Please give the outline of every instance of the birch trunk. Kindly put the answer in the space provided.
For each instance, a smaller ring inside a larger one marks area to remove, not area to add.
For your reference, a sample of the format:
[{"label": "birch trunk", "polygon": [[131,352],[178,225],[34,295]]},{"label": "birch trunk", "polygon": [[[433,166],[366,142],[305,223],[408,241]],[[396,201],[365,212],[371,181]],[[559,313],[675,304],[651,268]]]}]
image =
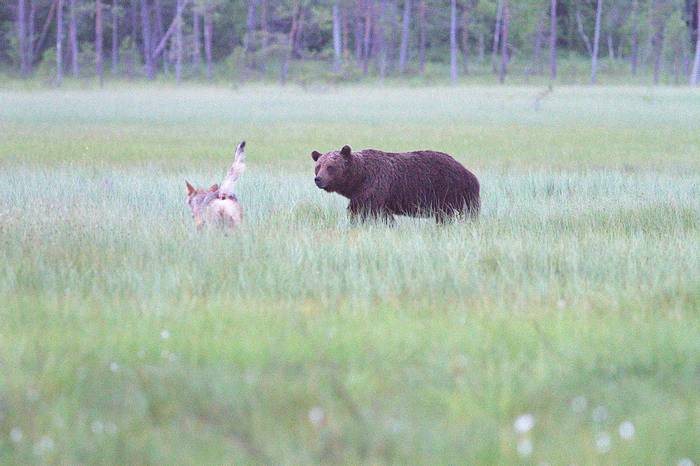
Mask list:
[{"label": "birch trunk", "polygon": [[201,64],[201,34],[200,27],[201,17],[199,13],[198,9],[195,5],[193,8],[193,17],[192,40],[193,44],[192,57],[192,65],[197,73]]},{"label": "birch trunk", "polygon": [[339,7],[337,0],[332,6],[333,26],[333,31],[334,65],[334,72],[339,73],[341,69],[342,63],[342,54],[341,31],[341,21]]},{"label": "birch trunk", "polygon": [[29,74],[28,51],[29,48],[27,44],[26,19],[26,0],[18,0],[17,11],[17,20],[16,18],[17,25],[18,43],[20,62],[20,68],[22,77],[27,77]]},{"label": "birch trunk", "polygon": [[630,54],[630,62],[632,76],[637,74],[638,60],[638,53],[639,47],[638,45],[639,35],[638,31],[639,27],[638,4],[638,0],[633,0],[632,6],[632,10],[631,14],[633,23],[632,26],[631,47]]},{"label": "birch trunk", "polygon": [[152,80],[154,77],[154,70],[151,41],[152,37],[151,28],[150,10],[148,5],[147,0],[141,0],[142,37],[143,41],[143,51],[145,64],[145,68],[147,79]]},{"label": "birch trunk", "polygon": [[[119,11],[118,0],[113,0],[112,4],[111,13],[112,18],[111,19],[112,30],[111,39],[111,67],[112,75],[118,75],[119,59],[119,31],[118,27],[119,23]],[[96,27],[97,25],[97,17],[96,19]],[[96,63],[96,71],[97,69],[97,61]]]},{"label": "birch trunk", "polygon": [[182,70],[183,48],[182,19],[182,11],[184,8],[184,0],[177,0],[177,8],[175,22],[175,50],[176,58],[175,69],[176,83],[178,84],[181,82]]},{"label": "birch trunk", "polygon": [[696,9],[697,18],[696,37],[695,52],[693,64],[690,79],[690,85],[695,87],[698,83],[699,76],[698,75],[700,72],[700,1],[697,1],[697,11]]},{"label": "birch trunk", "polygon": [[454,84],[458,78],[457,59],[457,15],[456,0],[451,0],[450,7],[450,63],[451,79]]},{"label": "birch trunk", "polygon": [[102,0],[96,0],[95,9],[95,70],[99,80],[100,86],[102,86],[104,73],[103,66],[103,17]]},{"label": "birch trunk", "polygon": [[28,23],[28,27],[26,47],[27,47],[26,54],[27,58],[28,74],[31,74],[34,61],[34,52],[35,30],[35,22],[37,6],[37,0],[30,0],[30,9]]},{"label": "birch trunk", "polygon": [[405,71],[408,58],[408,50],[410,29],[411,7],[411,0],[404,0],[404,6],[402,26],[402,30],[399,59],[399,73],[402,75]]},{"label": "birch trunk", "polygon": [[494,30],[493,44],[492,53],[492,66],[493,72],[496,72],[496,66],[499,47],[499,43],[502,32],[501,23],[503,11],[503,0],[499,0],[497,5],[496,20]]},{"label": "birch trunk", "polygon": [[507,70],[508,58],[508,47],[509,25],[509,9],[508,0],[503,0],[502,25],[501,48],[501,60],[499,72],[499,82],[504,83]]},{"label": "birch trunk", "polygon": [[426,9],[425,0],[420,0],[419,7],[419,61],[420,71],[422,74],[425,70],[426,58],[426,36],[425,15]]},{"label": "birch trunk", "polygon": [[550,45],[550,78],[553,82],[557,76],[557,0],[551,0],[550,17]]},{"label": "birch trunk", "polygon": [[595,27],[593,45],[592,59],[591,64],[591,83],[595,84],[597,80],[597,74],[598,56],[599,50],[600,32],[601,20],[602,12],[603,0],[597,0],[596,15]]},{"label": "birch trunk", "polygon": [[71,65],[72,73],[75,78],[78,78],[80,73],[79,61],[78,52],[79,54],[77,32],[76,9],[76,0],[69,0],[69,36],[71,55]]},{"label": "birch trunk", "polygon": [[56,27],[56,84],[60,86],[62,82],[63,72],[63,8],[64,10],[63,0],[57,0]]},{"label": "birch trunk", "polygon": [[463,63],[463,69],[465,74],[468,74],[469,50],[469,14],[468,5],[465,3],[464,7],[461,18],[462,18],[461,44]]},{"label": "birch trunk", "polygon": [[208,80],[213,80],[212,54],[213,28],[213,13],[211,5],[207,5],[204,14],[204,44],[206,63],[206,76]]}]

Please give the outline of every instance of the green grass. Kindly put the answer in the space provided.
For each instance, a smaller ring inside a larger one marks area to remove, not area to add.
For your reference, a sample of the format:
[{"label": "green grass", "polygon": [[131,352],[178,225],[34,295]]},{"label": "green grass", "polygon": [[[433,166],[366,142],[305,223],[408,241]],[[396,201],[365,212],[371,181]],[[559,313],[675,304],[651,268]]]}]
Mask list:
[{"label": "green grass", "polygon": [[[700,135],[700,94],[685,89],[559,87],[534,110],[535,89],[514,87],[285,89],[256,87],[238,89],[136,87],[101,91],[0,92],[0,442],[0,463],[295,463],[674,464],[684,458],[700,462]],[[393,228],[379,224],[351,225],[344,214],[346,201],[313,188],[310,151],[335,149],[346,143],[390,149],[434,148],[451,152],[476,172],[482,181],[483,213],[478,222],[437,226],[426,220],[400,219]],[[220,180],[238,140],[247,139],[249,167],[237,190],[246,213],[244,226],[233,235],[195,231],[184,203],[184,178],[205,185]],[[515,419],[531,413],[536,423],[527,434],[514,431]],[[632,439],[621,439],[618,427],[627,420],[635,426]]]}]

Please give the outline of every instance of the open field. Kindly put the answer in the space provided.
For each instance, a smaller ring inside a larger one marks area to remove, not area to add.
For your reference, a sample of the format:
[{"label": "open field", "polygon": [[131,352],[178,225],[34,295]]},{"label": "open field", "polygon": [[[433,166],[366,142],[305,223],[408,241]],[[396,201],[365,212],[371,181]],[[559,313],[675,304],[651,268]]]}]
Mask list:
[{"label": "open field", "polygon": [[[558,87],[535,108],[538,89],[525,87],[288,89],[256,87],[238,89],[131,87],[101,91],[0,91],[0,413],[0,463],[294,463],[675,464],[684,459],[700,460],[700,92],[669,89]],[[483,214],[478,222],[437,226],[426,220],[401,219],[396,226],[348,224],[344,200],[313,188],[310,151],[338,148],[344,144],[398,150],[433,148],[450,152],[475,171],[482,181]],[[248,170],[238,186],[247,219],[242,229],[232,236],[195,231],[184,202],[184,177],[202,186],[220,180],[240,139],[248,140]]]}]

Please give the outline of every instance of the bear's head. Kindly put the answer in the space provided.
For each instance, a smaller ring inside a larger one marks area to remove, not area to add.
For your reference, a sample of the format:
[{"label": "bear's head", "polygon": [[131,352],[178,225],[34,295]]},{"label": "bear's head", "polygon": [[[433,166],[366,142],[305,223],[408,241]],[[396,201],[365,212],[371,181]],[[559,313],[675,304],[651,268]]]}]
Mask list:
[{"label": "bear's head", "polygon": [[350,146],[346,145],[339,151],[334,151],[323,154],[317,151],[313,151],[311,155],[315,163],[315,183],[317,187],[328,192],[338,192],[342,194],[346,189],[348,184],[352,182],[351,177],[351,172],[353,161],[353,155]]}]

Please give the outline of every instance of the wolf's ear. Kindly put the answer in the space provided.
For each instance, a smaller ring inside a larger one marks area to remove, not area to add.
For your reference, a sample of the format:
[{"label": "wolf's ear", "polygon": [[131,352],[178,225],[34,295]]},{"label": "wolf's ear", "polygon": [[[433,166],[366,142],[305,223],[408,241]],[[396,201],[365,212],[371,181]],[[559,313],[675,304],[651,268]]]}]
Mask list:
[{"label": "wolf's ear", "polygon": [[185,180],[187,189],[187,194],[188,196],[193,194],[196,190],[187,180]]},{"label": "wolf's ear", "polygon": [[219,189],[219,185],[217,184],[213,184],[209,189],[210,192],[214,192],[218,190]]},{"label": "wolf's ear", "polygon": [[322,154],[319,152],[315,150],[313,152],[312,150],[311,156],[314,161],[317,161],[320,157]]},{"label": "wolf's ear", "polygon": [[350,158],[352,154],[351,149],[352,148],[348,145],[344,145],[340,152],[345,158]]}]

